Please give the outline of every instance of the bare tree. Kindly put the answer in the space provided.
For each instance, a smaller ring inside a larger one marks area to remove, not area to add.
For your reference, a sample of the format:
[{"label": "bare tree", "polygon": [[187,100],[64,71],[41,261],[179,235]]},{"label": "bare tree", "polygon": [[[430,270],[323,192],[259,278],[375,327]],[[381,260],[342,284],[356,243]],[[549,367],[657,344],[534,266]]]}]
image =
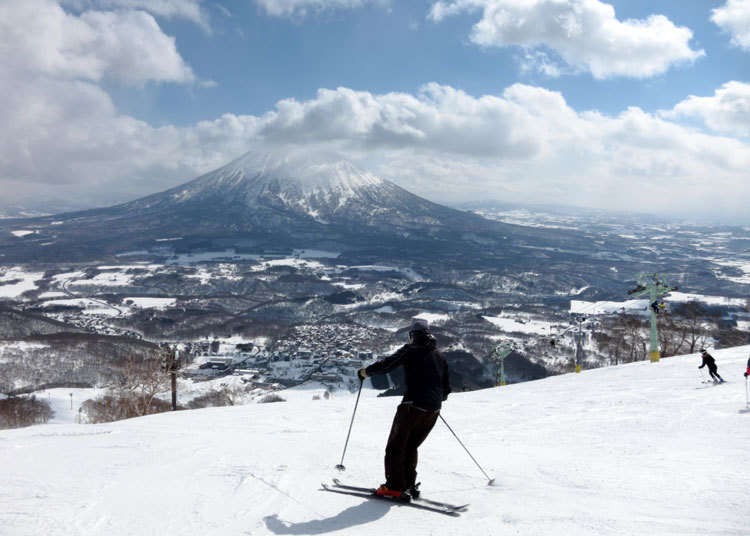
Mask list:
[{"label": "bare tree", "polygon": [[661,351],[661,355],[665,357],[676,355],[680,353],[687,340],[688,330],[684,324],[676,322],[672,315],[662,314],[657,318],[659,343]]},{"label": "bare tree", "polygon": [[618,365],[622,361],[627,350],[626,331],[626,323],[624,318],[624,314],[620,314],[617,319],[610,327],[608,331],[605,335],[606,341],[603,346],[609,357],[611,364]]},{"label": "bare tree", "polygon": [[161,412],[168,410],[171,406],[168,402],[158,399],[157,395],[168,390],[170,383],[169,375],[164,371],[162,361],[162,354],[159,350],[144,357],[132,355],[128,356],[117,369],[120,379],[117,385],[108,390],[106,394],[93,400],[86,401],[82,406],[82,410],[88,422],[107,422]]},{"label": "bare tree", "polygon": [[680,310],[682,318],[680,322],[686,332],[686,337],[687,353],[695,353],[700,347],[705,345],[707,340],[708,332],[705,319],[707,312],[705,308],[698,301],[689,301]]},{"label": "bare tree", "polygon": [[622,314],[623,335],[625,340],[625,346],[627,350],[626,354],[629,362],[639,361],[646,359],[648,352],[647,347],[648,339],[646,335],[646,323],[639,317],[632,315]]},{"label": "bare tree", "polygon": [[113,389],[113,396],[127,400],[133,414],[139,416],[150,414],[154,401],[159,393],[169,390],[170,386],[170,379],[163,369],[161,355],[159,352],[152,357],[141,359],[131,356],[126,359],[122,369],[122,383]]},{"label": "bare tree", "polygon": [[28,426],[35,424],[47,423],[54,414],[49,404],[46,400],[39,400],[33,395],[29,396],[21,396],[5,398],[0,400],[0,429],[13,428]]}]

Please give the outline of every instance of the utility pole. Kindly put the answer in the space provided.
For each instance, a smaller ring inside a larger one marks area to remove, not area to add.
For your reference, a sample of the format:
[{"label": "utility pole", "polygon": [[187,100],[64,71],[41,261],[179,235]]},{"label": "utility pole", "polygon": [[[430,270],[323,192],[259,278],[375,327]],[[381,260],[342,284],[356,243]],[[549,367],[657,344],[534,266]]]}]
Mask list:
[{"label": "utility pole", "polygon": [[503,343],[496,346],[491,355],[491,357],[495,364],[495,370],[496,386],[502,386],[506,385],[504,369],[504,359],[513,352],[513,348],[511,344],[507,343]]},{"label": "utility pole", "polygon": [[582,329],[583,322],[585,321],[585,317],[582,315],[578,315],[573,318],[577,323],[577,330],[573,333],[576,344],[575,372],[579,374],[582,370],[583,354],[583,346],[585,339],[585,334]]},{"label": "utility pole", "polygon": [[640,297],[648,295],[650,315],[650,349],[649,354],[651,363],[660,361],[660,355],[658,341],[658,332],[656,312],[652,306],[658,300],[672,291],[678,290],[678,286],[671,286],[666,283],[664,277],[658,274],[655,273],[651,274],[640,274],[638,277],[638,285],[627,293],[634,297]]},{"label": "utility pole", "polygon": [[165,356],[163,361],[164,369],[170,375],[171,383],[171,390],[172,410],[177,411],[177,384],[176,379],[179,366],[178,349],[167,346],[165,350]]}]

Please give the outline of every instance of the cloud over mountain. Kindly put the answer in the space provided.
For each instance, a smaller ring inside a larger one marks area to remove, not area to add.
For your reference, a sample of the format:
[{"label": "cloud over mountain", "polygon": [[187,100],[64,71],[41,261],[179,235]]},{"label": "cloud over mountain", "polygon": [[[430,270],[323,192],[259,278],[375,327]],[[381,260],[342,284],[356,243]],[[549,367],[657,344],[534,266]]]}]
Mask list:
[{"label": "cloud over mountain", "polygon": [[[139,9],[67,12],[53,0],[32,0],[22,3],[0,4],[0,45],[6,53],[0,56],[0,91],[6,98],[0,110],[0,182],[7,201],[69,198],[80,207],[125,201],[179,184],[187,179],[217,168],[249,150],[333,153],[437,202],[492,198],[529,202],[558,202],[616,208],[632,207],[642,196],[661,199],[660,210],[691,210],[709,202],[730,212],[750,203],[750,194],[744,186],[750,161],[750,144],[747,140],[747,84],[732,81],[719,88],[713,97],[691,97],[662,113],[631,107],[612,113],[574,108],[561,92],[516,82],[495,93],[473,95],[452,85],[428,83],[414,91],[371,92],[344,87],[320,89],[309,98],[286,98],[256,115],[227,113],[208,120],[180,125],[155,125],[122,112],[111,99],[107,86],[136,87],[147,83],[195,85],[198,77],[178,52],[174,38],[165,33],[151,14]],[[200,4],[176,1],[153,5],[190,21],[189,12],[176,9]],[[469,2],[444,2],[441,17],[468,6]],[[137,0],[96,0],[96,6],[138,4]],[[702,121],[712,132],[698,130],[685,119]],[[603,7],[599,1],[584,5]]]}]

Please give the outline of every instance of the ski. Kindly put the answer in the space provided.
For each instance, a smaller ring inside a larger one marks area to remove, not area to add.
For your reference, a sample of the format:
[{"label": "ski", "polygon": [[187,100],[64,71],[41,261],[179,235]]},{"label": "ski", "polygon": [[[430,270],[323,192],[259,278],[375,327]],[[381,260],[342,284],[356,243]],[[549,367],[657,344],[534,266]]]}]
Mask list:
[{"label": "ski", "polygon": [[725,380],[726,381],[718,382],[708,381],[700,382],[704,385],[694,388],[697,389],[706,389],[714,387],[725,384],[730,383]]},{"label": "ski", "polygon": [[[434,506],[447,509],[458,512],[466,511],[469,505],[468,504],[460,505],[456,505],[444,502],[427,499],[420,496],[417,498],[412,498],[412,502],[416,502],[423,503]],[[374,494],[376,490],[373,488],[369,488],[349,485],[342,483],[339,479],[332,479],[335,487],[350,490]]]},{"label": "ski", "polygon": [[412,502],[399,501],[398,499],[376,495],[375,493],[355,491],[336,487],[330,487],[322,482],[322,490],[325,491],[347,495],[369,499],[374,499],[388,502],[392,504],[406,506],[438,513],[454,517],[460,517],[460,512],[452,509],[424,504],[412,501]]}]

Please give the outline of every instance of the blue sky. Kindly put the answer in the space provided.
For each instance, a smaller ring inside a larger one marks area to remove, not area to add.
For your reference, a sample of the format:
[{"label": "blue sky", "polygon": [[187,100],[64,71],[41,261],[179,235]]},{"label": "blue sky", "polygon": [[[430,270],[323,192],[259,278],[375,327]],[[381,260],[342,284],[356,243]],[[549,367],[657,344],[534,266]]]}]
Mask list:
[{"label": "blue sky", "polygon": [[250,150],[331,152],[431,199],[444,202],[492,199],[525,203],[550,203],[686,215],[710,208],[729,221],[748,221],[750,150],[750,0],[683,1],[601,0],[260,0],[27,0],[0,4],[0,48],[9,52],[0,61],[0,91],[8,97],[0,118],[9,127],[0,136],[0,180],[7,202],[35,206],[85,207],[125,201],[187,181]]},{"label": "blue sky", "polygon": [[670,108],[690,94],[709,95],[724,82],[749,78],[750,64],[748,53],[731,45],[727,34],[709,19],[712,8],[720,7],[723,1],[610,1],[620,19],[632,18],[643,19],[653,14],[665,14],[676,24],[693,30],[692,47],[706,50],[706,57],[647,80],[618,77],[599,81],[586,73],[553,78],[537,72],[521,72],[518,59],[523,53],[515,47],[485,50],[468,42],[468,34],[477,17],[467,14],[439,23],[426,20],[432,1],[391,2],[389,10],[372,4],[359,9],[331,10],[301,18],[271,17],[250,0],[221,3],[232,12],[232,18],[208,7],[214,32],[209,35],[192,23],[164,21],[165,32],[178,38],[178,50],[200,78],[217,81],[219,85],[208,90],[188,91],[183,86],[152,85],[139,92],[119,95],[118,104],[135,115],[150,121],[185,125],[200,120],[210,120],[223,113],[263,114],[282,98],[312,99],[318,89],[342,86],[375,93],[414,92],[427,81],[458,87],[473,95],[496,94],[517,81],[562,92],[570,105],[579,110],[594,109],[613,114],[633,105],[648,111]]}]

